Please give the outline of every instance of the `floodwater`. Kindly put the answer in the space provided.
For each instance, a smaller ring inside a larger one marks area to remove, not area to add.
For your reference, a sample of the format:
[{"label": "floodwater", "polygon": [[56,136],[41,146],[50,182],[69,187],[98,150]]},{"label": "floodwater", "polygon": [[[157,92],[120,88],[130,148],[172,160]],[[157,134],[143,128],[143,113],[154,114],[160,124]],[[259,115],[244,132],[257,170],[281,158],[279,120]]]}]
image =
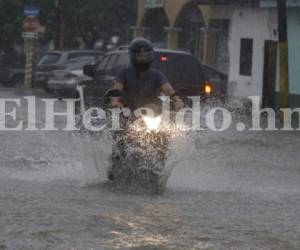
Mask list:
[{"label": "floodwater", "polygon": [[[106,182],[105,171],[109,164],[108,159],[111,149],[111,142],[107,132],[92,137],[86,134],[64,132],[0,132],[0,249],[20,249],[24,250],[57,249],[89,250],[94,249],[227,249],[233,250],[268,249],[277,250],[300,249],[300,132],[248,132],[240,133],[231,130],[223,133],[209,132],[201,132],[186,135],[174,140],[170,158],[168,163],[175,167],[171,176],[166,193],[160,196],[118,190]],[[13,94],[2,90],[1,97]]]}]

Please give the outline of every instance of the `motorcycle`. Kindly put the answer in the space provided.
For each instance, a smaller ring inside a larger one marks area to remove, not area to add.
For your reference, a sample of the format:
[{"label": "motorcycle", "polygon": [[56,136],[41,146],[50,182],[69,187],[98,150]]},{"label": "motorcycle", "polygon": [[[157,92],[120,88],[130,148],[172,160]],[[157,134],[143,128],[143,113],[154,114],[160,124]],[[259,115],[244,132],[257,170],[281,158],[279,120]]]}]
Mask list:
[{"label": "motorcycle", "polygon": [[140,117],[136,117],[133,119],[123,117],[122,121],[125,126],[125,130],[116,132],[113,134],[112,167],[109,172],[109,179],[111,179],[115,185],[124,189],[145,190],[155,194],[162,194],[166,188],[167,182],[171,174],[171,169],[167,167],[166,162],[168,158],[169,150],[169,142],[171,135],[171,131],[169,125],[164,123],[160,115],[148,116],[150,115],[141,115]]}]

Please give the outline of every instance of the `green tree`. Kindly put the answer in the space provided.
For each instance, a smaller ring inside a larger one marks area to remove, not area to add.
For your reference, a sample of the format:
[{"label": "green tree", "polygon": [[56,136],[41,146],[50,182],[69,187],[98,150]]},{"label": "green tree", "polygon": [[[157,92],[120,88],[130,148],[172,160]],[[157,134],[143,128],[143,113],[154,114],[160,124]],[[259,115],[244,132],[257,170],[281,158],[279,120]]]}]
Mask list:
[{"label": "green tree", "polygon": [[135,25],[136,21],[137,4],[137,0],[60,0],[60,8],[56,9],[54,5],[54,0],[0,0],[0,48],[7,50],[11,50],[16,43],[22,43],[22,36],[23,9],[24,5],[32,3],[41,7],[41,13],[39,17],[41,24],[46,26],[46,33],[42,42],[47,43],[51,40],[58,37],[60,21],[58,17],[58,11],[60,10],[62,14],[65,27],[64,32],[65,48],[71,48],[75,37],[79,37],[83,39],[87,47],[92,48],[98,38],[108,39],[115,34],[120,37],[122,42],[127,43],[131,36],[131,31],[130,26]]},{"label": "green tree", "polygon": [[137,4],[136,0],[93,0],[84,0],[86,1],[77,0],[67,1],[63,1],[63,6],[62,6],[67,27],[73,26],[75,28],[66,30],[66,41],[70,40],[74,35],[83,39],[87,47],[92,48],[97,40],[98,38],[108,39],[114,35],[120,36],[122,42],[127,42],[131,37],[131,31],[130,26],[135,25],[136,21]]},{"label": "green tree", "polygon": [[[0,0],[0,48],[8,52],[13,51],[13,44],[20,44],[23,42],[22,35],[23,30],[22,26],[24,18],[23,13],[23,9],[25,5],[34,2],[30,0]],[[49,13],[53,13],[54,9],[53,0],[41,0],[36,2],[41,8],[42,14],[39,19],[43,25],[44,25],[49,17]],[[51,31],[48,36],[48,40],[51,39],[52,33],[51,35]]]},{"label": "green tree", "polygon": [[22,23],[23,18],[21,12],[20,14],[20,9],[22,5],[22,1],[18,0],[0,0],[0,46],[3,50],[8,51],[12,50],[13,48],[13,44],[16,43],[20,43],[21,41]]}]

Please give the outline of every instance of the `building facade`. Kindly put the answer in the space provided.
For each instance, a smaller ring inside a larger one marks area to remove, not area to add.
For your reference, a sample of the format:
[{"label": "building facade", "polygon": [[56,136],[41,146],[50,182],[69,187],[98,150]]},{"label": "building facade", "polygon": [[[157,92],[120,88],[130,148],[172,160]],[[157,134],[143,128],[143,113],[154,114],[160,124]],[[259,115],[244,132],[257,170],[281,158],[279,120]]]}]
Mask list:
[{"label": "building facade", "polygon": [[205,63],[227,73],[229,69],[229,51],[228,42],[229,26],[231,14],[231,10],[225,5],[206,4],[209,1],[181,0],[139,0],[137,26],[133,27],[135,36],[141,36],[149,38],[157,47],[162,47],[172,49],[179,49],[189,51]]},{"label": "building facade", "polygon": [[[275,106],[279,90],[278,47],[278,30],[276,0],[139,0],[139,6],[137,26],[133,27],[135,36],[143,36],[149,38],[158,46],[173,49],[180,49],[189,51],[205,63],[228,74],[229,81],[228,86],[228,95],[235,97],[262,96],[263,106]],[[287,0],[288,6],[289,69],[291,104],[299,103],[300,93],[300,0]]]},{"label": "building facade", "polygon": [[255,96],[262,96],[263,92],[262,83],[263,83],[264,67],[264,53],[265,41],[277,41],[277,20],[276,10],[271,11],[264,9],[248,7],[244,6],[245,7],[233,7],[233,12],[231,20],[231,24],[229,46],[230,67],[229,70],[229,80],[230,84],[229,95],[240,97]]},{"label": "building facade", "polygon": [[[279,69],[278,36],[277,5],[276,0],[259,0],[256,5],[232,6],[232,15],[230,23],[229,55],[230,59],[229,78],[229,95],[238,97],[261,96],[263,106],[275,107],[278,103],[277,99],[279,92]],[[299,106],[300,102],[300,45],[299,41],[300,37],[300,0],[287,0],[288,8],[287,12],[288,22],[289,69],[290,102],[291,106]]]}]

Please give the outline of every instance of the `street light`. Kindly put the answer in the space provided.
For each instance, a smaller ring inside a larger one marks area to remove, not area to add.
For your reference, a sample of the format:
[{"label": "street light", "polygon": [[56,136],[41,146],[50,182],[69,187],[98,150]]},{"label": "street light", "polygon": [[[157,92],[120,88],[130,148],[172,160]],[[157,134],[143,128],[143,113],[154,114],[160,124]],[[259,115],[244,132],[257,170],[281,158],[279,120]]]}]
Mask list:
[{"label": "street light", "polygon": [[62,10],[60,4],[60,0],[54,0],[55,10],[56,8],[57,15],[59,22],[59,30],[58,34],[59,40],[59,46],[60,50],[62,50],[64,46],[64,19]]}]

